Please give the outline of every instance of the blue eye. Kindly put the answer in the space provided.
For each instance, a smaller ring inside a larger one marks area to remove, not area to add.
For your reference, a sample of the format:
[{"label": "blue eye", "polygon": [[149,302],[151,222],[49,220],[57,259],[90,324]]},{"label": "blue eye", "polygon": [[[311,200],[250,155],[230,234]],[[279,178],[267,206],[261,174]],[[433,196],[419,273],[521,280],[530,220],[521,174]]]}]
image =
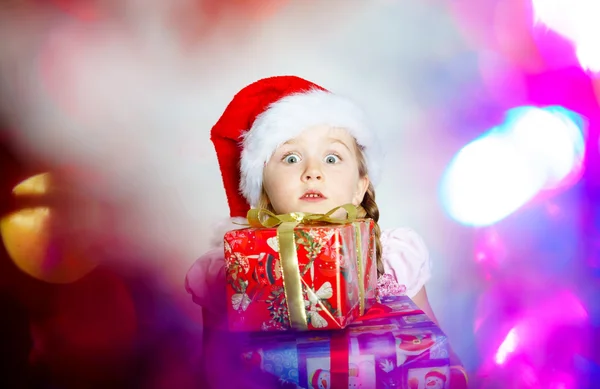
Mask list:
[{"label": "blue eye", "polygon": [[294,154],[291,154],[284,157],[284,161],[289,164],[294,164],[299,162],[300,160],[299,156],[298,156]]},{"label": "blue eye", "polygon": [[329,164],[334,164],[338,162],[339,162],[340,158],[336,155],[332,154],[330,154],[325,157],[325,162]]}]

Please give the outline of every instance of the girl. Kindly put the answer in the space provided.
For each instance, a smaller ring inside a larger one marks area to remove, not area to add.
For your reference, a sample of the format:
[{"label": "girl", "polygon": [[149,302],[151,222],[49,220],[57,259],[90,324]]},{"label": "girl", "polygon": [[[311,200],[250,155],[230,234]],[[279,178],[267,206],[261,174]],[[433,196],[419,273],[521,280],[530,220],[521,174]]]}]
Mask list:
[{"label": "girl", "polygon": [[[215,146],[232,218],[240,218],[243,224],[249,207],[266,208],[277,214],[296,212],[325,213],[337,206],[349,203],[358,206],[362,216],[375,220],[378,290],[381,295],[406,293],[432,320],[437,321],[429,303],[425,286],[431,275],[429,255],[423,240],[414,232],[405,228],[380,231],[378,226],[379,212],[375,199],[374,186],[378,180],[381,154],[361,110],[350,101],[299,77],[283,76],[260,80],[244,88],[236,95],[212,130],[211,139]],[[219,246],[198,259],[188,272],[186,279],[186,288],[196,302],[212,315],[222,315],[225,311],[225,276],[222,240],[225,231],[218,231]],[[241,228],[231,223],[225,230]]]}]

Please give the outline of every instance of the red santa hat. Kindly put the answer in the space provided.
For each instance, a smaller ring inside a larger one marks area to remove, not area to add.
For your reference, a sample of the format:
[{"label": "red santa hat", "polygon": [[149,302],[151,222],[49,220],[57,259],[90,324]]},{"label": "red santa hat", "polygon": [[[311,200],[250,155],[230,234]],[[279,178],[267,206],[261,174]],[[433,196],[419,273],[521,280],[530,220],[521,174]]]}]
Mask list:
[{"label": "red santa hat", "polygon": [[237,93],[211,131],[211,139],[215,147],[230,210],[230,217],[245,217],[250,207],[256,206],[262,192],[263,168],[278,147],[287,141],[296,137],[307,128],[320,125],[344,128],[355,138],[365,157],[370,180],[375,184],[379,177],[379,153],[375,139],[362,111],[349,99],[336,95],[313,83],[295,76],[279,76],[259,80],[247,86]]},{"label": "red santa hat", "polygon": [[316,369],[312,376],[311,383],[313,388],[317,389],[318,387],[319,389],[319,381],[322,373],[328,372],[322,369]]},{"label": "red santa hat", "polygon": [[447,378],[445,374],[444,374],[439,371],[435,370],[431,370],[424,376],[425,380],[429,379],[430,378],[437,378],[441,380],[441,381],[445,383]]}]

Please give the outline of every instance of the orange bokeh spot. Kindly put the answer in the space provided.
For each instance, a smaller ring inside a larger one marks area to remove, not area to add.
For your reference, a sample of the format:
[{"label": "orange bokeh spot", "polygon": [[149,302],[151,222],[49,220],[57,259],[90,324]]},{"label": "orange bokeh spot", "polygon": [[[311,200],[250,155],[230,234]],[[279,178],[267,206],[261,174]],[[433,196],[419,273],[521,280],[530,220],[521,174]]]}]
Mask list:
[{"label": "orange bokeh spot", "polygon": [[36,198],[39,205],[19,209],[5,216],[0,219],[0,234],[9,256],[20,270],[37,279],[51,283],[68,283],[76,281],[90,272],[96,267],[96,263],[83,255],[83,251],[78,247],[76,239],[57,239],[54,233],[54,227],[59,217],[59,211],[51,199],[54,191],[51,176],[46,173],[31,177],[17,185],[13,190],[13,195],[17,200],[23,197]]}]

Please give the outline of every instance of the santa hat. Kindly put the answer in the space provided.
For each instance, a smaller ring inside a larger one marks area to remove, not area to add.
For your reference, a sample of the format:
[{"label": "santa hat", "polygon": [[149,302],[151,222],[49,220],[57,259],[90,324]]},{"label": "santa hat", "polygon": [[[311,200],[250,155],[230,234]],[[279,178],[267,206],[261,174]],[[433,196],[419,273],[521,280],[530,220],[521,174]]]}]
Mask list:
[{"label": "santa hat", "polygon": [[313,126],[324,125],[346,129],[356,140],[365,157],[370,181],[376,184],[379,173],[379,151],[374,137],[361,110],[349,99],[336,95],[313,83],[295,76],[279,76],[259,80],[247,86],[237,93],[211,131],[211,139],[215,147],[232,219],[245,217],[250,207],[256,206],[262,191],[263,170],[266,163],[281,144],[300,135],[302,131]]},{"label": "santa hat", "polygon": [[319,388],[319,379],[321,374],[325,372],[323,369],[316,369],[312,376],[311,383],[313,388]]},{"label": "santa hat", "polygon": [[445,374],[441,373],[441,372],[436,370],[432,370],[427,373],[424,378],[426,380],[430,378],[437,378],[441,380],[445,383],[447,378]]}]

